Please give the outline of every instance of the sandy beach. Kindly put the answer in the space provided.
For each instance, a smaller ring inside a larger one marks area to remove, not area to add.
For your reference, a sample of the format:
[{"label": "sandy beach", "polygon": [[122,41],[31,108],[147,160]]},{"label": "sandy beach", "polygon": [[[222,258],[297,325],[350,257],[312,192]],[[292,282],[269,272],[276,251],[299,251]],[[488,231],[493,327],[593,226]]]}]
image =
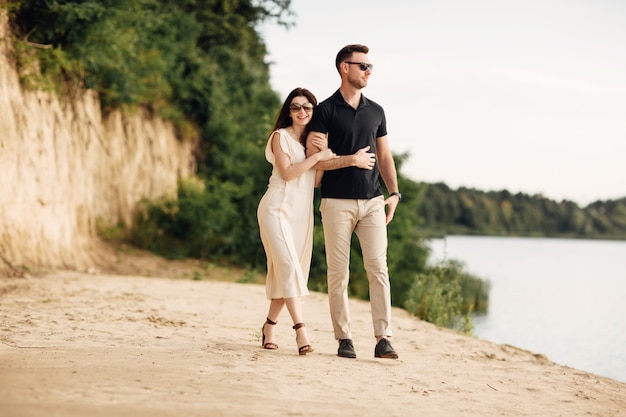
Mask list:
[{"label": "sandy beach", "polygon": [[396,308],[393,313],[395,333],[393,341],[400,360],[375,359],[368,302],[352,300],[354,342],[358,359],[337,358],[325,294],[313,293],[304,304],[309,333],[316,352],[298,357],[295,338],[287,312],[283,312],[277,325],[278,351],[263,350],[260,345],[260,330],[268,304],[262,285],[175,276],[162,268],[160,276],[124,275],[100,272],[84,273],[60,271],[18,278],[0,278],[0,417],[63,416],[458,416],[626,416],[626,384],[553,363],[543,355],[458,334],[423,322]]}]

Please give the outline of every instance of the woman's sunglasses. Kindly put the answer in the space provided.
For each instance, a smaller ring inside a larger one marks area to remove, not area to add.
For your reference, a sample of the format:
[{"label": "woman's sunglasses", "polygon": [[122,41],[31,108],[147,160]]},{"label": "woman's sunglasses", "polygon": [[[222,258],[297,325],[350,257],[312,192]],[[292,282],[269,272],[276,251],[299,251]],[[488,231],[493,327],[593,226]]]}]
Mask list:
[{"label": "woman's sunglasses", "polygon": [[313,108],[314,108],[313,104],[309,103],[300,104],[298,103],[291,103],[289,107],[292,112],[297,112],[301,110],[299,109],[303,109],[307,112],[312,112]]},{"label": "woman's sunglasses", "polygon": [[371,64],[363,62],[355,62],[343,61],[349,64],[354,64],[359,65],[359,67],[361,71],[365,71],[369,69],[371,72],[373,69],[373,64]]}]

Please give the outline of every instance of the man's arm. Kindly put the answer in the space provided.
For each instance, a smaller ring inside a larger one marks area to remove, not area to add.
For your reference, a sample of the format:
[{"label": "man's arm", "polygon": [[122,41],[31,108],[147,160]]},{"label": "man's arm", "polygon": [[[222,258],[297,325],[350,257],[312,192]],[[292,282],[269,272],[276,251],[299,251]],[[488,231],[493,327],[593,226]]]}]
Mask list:
[{"label": "man's arm", "polygon": [[[388,143],[387,136],[383,136],[378,138],[377,139],[377,155],[379,171],[389,193],[399,192],[397,177],[397,173],[394,160]],[[389,224],[393,218],[395,211],[400,199],[397,195],[393,195],[385,200],[385,204],[389,206],[386,216],[386,223]]]},{"label": "man's arm", "polygon": [[[359,150],[355,154],[349,155],[342,155],[334,159],[317,163],[314,167],[315,169],[325,171],[338,169],[353,166],[355,166],[363,169],[372,170],[374,167],[376,156],[373,152],[368,152],[371,147],[368,146]],[[307,137],[306,153],[307,157],[319,151],[318,150],[320,149],[313,144],[314,138],[322,139],[326,136],[320,132],[310,131]]]}]

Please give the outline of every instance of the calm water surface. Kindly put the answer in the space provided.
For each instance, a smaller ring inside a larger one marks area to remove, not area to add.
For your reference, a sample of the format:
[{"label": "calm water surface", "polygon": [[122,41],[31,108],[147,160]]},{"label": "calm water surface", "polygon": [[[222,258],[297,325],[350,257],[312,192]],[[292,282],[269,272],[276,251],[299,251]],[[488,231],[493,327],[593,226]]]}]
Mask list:
[{"label": "calm water surface", "polygon": [[537,353],[542,353],[554,362],[626,382],[626,242],[618,241],[453,236],[445,239],[430,240],[432,264],[445,258],[463,260],[469,272],[489,281],[491,285],[489,310],[487,314],[474,317],[474,334],[479,338],[512,345]]}]

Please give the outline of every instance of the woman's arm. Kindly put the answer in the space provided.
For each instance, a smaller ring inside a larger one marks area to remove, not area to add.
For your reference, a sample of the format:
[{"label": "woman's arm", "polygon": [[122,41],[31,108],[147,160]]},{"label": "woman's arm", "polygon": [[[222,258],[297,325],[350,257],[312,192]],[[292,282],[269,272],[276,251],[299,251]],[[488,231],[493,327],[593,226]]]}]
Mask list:
[{"label": "woman's arm", "polygon": [[318,162],[335,158],[337,157],[331,150],[327,148],[321,151],[314,153],[303,161],[295,164],[293,164],[289,155],[285,153],[280,145],[280,132],[275,132],[272,134],[271,145],[275,160],[275,165],[284,181],[290,181],[298,177],[308,170],[313,168]]},{"label": "woman's arm", "polygon": [[314,187],[316,188],[321,186],[321,183],[324,172],[323,170],[316,170]]},{"label": "woman's arm", "polygon": [[[370,170],[374,168],[375,160],[375,154],[369,151],[370,147],[368,146],[358,150],[355,154],[349,155],[342,155],[329,160],[323,160],[315,165],[316,170],[333,170],[353,166]],[[325,135],[319,132],[311,131],[307,137],[307,156],[311,155],[318,151],[318,147],[314,145],[316,137],[325,137]]]}]

